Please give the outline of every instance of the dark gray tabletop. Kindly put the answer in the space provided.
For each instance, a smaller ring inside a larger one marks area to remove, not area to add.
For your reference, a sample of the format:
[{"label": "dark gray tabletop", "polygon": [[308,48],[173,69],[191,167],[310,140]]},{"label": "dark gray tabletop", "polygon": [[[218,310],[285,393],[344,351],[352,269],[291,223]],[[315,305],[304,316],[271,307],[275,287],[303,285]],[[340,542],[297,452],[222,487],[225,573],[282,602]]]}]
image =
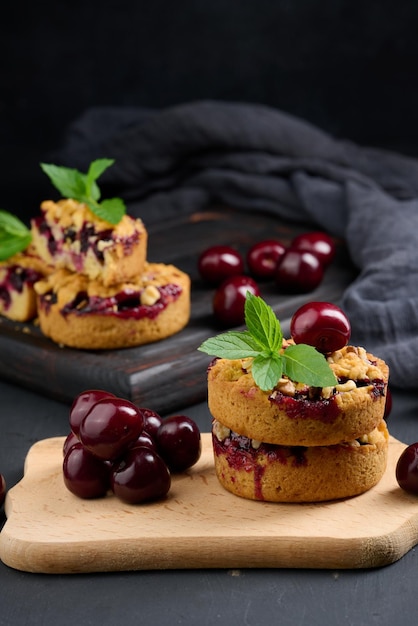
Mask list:
[{"label": "dark gray tabletop", "polygon": [[[41,575],[21,572],[0,564],[0,625],[63,625],[86,624],[115,625],[120,621],[126,626],[132,624],[182,625],[243,624],[250,626],[275,623],[283,625],[368,625],[391,626],[402,616],[410,620],[418,609],[417,579],[418,549],[413,548],[399,561],[387,567],[370,570],[299,570],[289,569],[267,570],[195,570],[147,571],[82,575]],[[0,381],[0,472],[4,474],[10,488],[22,477],[24,460],[30,446],[39,439],[68,434],[68,406],[18,387]],[[418,440],[418,393],[404,393],[393,389],[393,409],[389,422],[391,434],[406,443]],[[195,419],[203,432],[210,429],[210,418],[206,403],[186,408],[182,411]],[[1,510],[0,526],[6,518]]]}]

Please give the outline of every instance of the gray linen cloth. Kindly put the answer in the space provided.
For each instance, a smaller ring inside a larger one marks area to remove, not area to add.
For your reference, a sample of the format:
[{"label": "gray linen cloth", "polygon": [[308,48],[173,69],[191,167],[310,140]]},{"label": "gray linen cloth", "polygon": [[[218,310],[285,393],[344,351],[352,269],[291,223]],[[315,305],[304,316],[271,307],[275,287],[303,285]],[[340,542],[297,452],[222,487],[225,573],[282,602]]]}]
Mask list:
[{"label": "gray linen cloth", "polygon": [[140,216],[149,223],[177,212],[189,213],[214,204],[225,204],[239,210],[266,212],[326,230],[331,234],[345,239],[353,261],[360,270],[357,279],[346,289],[341,303],[352,324],[352,342],[365,347],[385,360],[390,365],[392,385],[404,388],[416,388],[418,381],[418,160],[336,139],[305,121],[270,107],[256,104],[215,101],[196,101],[159,110],[150,110],[132,107],[105,107],[88,110],[70,126],[63,147],[55,156],[61,164],[85,170],[93,158],[115,158],[115,164],[104,173],[99,183],[104,195],[116,194],[125,198],[131,214]]}]

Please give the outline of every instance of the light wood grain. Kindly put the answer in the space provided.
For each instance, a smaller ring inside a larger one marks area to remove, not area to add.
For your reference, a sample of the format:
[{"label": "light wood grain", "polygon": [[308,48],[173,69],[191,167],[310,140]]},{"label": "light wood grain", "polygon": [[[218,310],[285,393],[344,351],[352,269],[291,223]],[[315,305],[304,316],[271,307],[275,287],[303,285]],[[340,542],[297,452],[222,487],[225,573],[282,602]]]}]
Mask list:
[{"label": "light wood grain", "polygon": [[418,543],[418,499],[402,491],[395,482],[395,465],[405,444],[390,438],[388,469],[379,485],[361,496],[337,502],[301,505],[276,504],[247,501],[226,492],[219,484],[214,473],[210,435],[204,432],[202,457],[195,467],[174,479],[168,496],[163,502],[130,506],[111,496],[98,500],[80,500],[65,489],[62,477],[62,438],[51,438],[37,442],[30,450],[26,459],[24,479],[8,492],[6,503],[7,521],[0,535],[0,557],[7,566],[24,571],[47,573],[72,573],[150,569],[205,568],[365,568],[381,566],[394,562]]}]

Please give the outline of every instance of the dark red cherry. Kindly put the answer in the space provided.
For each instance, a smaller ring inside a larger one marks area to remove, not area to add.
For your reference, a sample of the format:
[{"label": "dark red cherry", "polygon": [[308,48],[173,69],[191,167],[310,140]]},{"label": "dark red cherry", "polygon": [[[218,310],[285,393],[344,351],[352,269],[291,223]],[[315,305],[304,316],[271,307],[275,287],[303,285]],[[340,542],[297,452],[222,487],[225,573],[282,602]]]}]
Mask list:
[{"label": "dark red cherry", "polygon": [[81,442],[90,452],[101,459],[112,460],[116,458],[135,440],[143,430],[144,422],[143,414],[138,407],[129,401],[121,398],[105,398],[95,403],[80,424],[79,437]]},{"label": "dark red cherry", "polygon": [[396,469],[396,478],[398,483],[401,488],[411,494],[418,495],[418,442],[408,445],[401,454],[397,462]]},{"label": "dark red cherry", "polygon": [[251,277],[240,275],[226,280],[221,284],[215,292],[213,299],[213,312],[216,319],[223,326],[235,326],[243,324],[245,320],[244,310],[247,290],[256,296],[260,296],[259,288],[256,282]]},{"label": "dark red cherry", "polygon": [[115,397],[113,394],[104,390],[96,389],[91,389],[83,392],[76,396],[70,409],[69,421],[71,430],[78,436],[80,424],[93,405],[100,400],[107,397]]},{"label": "dark red cherry", "polygon": [[309,302],[300,307],[294,314],[291,319],[290,328],[290,333],[295,343],[299,344],[303,343],[313,346],[319,351],[323,353],[333,352],[342,348],[348,343],[351,332],[351,326],[349,321],[343,310],[331,303],[325,302]]},{"label": "dark red cherry", "polygon": [[154,438],[159,428],[163,421],[161,416],[156,412],[148,408],[142,408],[141,406],[140,410],[144,417],[144,430],[153,438]]},{"label": "dark red cherry", "polygon": [[316,256],[310,252],[293,248],[288,248],[279,261],[275,274],[275,280],[279,290],[288,293],[306,293],[312,291],[321,283],[324,273],[324,268],[322,264]]},{"label": "dark red cherry", "polygon": [[323,265],[325,267],[329,265],[334,257],[336,248],[334,241],[327,233],[319,231],[302,233],[294,238],[291,243],[291,247],[294,248],[307,251],[315,254]]},{"label": "dark red cherry", "polygon": [[73,432],[71,431],[67,436],[65,439],[63,446],[63,456],[65,456],[71,447],[72,447],[76,444],[79,443],[79,439],[77,435]]},{"label": "dark red cherry", "polygon": [[136,504],[147,501],[163,498],[169,491],[171,484],[171,478],[170,473],[163,459],[154,451],[147,447],[136,447],[126,453],[122,459],[114,466],[111,478],[111,487],[115,495],[125,502],[132,504]]},{"label": "dark red cherry", "polygon": [[165,419],[158,431],[157,436],[157,446],[160,454],[172,472],[180,472],[185,470],[195,464],[201,456],[201,441],[200,430],[194,421],[186,415],[175,415]]},{"label": "dark red cherry", "polygon": [[156,451],[157,451],[157,446],[154,438],[150,434],[143,430],[138,437],[129,447],[131,449],[138,447],[147,447]]},{"label": "dark red cherry", "polygon": [[107,492],[110,487],[110,478],[109,469],[106,463],[100,459],[94,456],[79,443],[70,448],[64,458],[63,465],[63,475],[65,486],[75,495],[81,498],[89,499],[103,497]]},{"label": "dark red cherry", "polygon": [[198,260],[198,269],[200,274],[203,279],[213,285],[219,285],[225,279],[237,275],[242,274],[244,270],[244,260],[240,253],[232,247],[223,245],[217,245],[206,249],[200,256]]},{"label": "dark red cherry", "polygon": [[4,502],[6,494],[6,482],[4,477],[1,473],[0,475],[0,505],[1,507]]},{"label": "dark red cherry", "polygon": [[273,278],[279,260],[283,255],[286,249],[286,248],[280,241],[271,239],[269,240],[264,240],[254,244],[249,250],[246,257],[248,268],[252,276],[261,279]]}]

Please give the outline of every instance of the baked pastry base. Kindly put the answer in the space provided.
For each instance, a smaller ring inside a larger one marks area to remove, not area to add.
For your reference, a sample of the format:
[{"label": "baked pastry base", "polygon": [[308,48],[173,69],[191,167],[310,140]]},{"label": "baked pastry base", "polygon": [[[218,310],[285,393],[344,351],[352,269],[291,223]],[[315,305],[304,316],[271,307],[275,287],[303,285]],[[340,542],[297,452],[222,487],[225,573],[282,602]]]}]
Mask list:
[{"label": "baked pastry base", "polygon": [[[107,287],[98,281],[90,281],[87,277],[71,273],[65,270],[59,270],[43,281],[37,282],[39,324],[42,332],[56,343],[79,349],[99,350],[132,347],[155,342],[168,337],[178,332],[188,323],[190,316],[190,277],[173,265],[147,263],[144,274],[134,283],[125,283]],[[126,303],[126,294],[134,300],[143,299],[143,303],[137,303],[130,308]],[[119,309],[117,302],[120,294],[124,294],[123,306]],[[159,289],[166,290],[164,299],[158,299]],[[91,302],[95,302],[95,308],[87,309]],[[110,308],[108,302],[115,302]]]},{"label": "baked pastry base", "polygon": [[275,502],[293,502],[297,503],[335,500],[359,495],[376,485],[384,474],[387,465],[389,434],[385,423],[382,419],[377,429],[368,435],[369,443],[352,442],[330,446],[308,447],[297,446],[291,447],[263,444],[256,448],[250,439],[234,435],[221,441],[214,431],[212,437],[216,475],[223,488],[236,495],[248,499]]},{"label": "baked pastry base", "polygon": [[[313,389],[297,386],[295,391],[293,382],[285,379],[270,391],[263,391],[255,383],[251,373],[251,359],[230,360],[217,358],[210,366],[208,372],[208,406],[213,417],[233,431],[259,441],[288,446],[320,446],[337,444],[343,441],[350,441],[372,431],[379,423],[384,413],[389,372],[386,363],[362,349],[349,346],[339,353],[329,354],[330,365],[341,382],[332,389]],[[292,385],[292,392],[287,388]]]}]

